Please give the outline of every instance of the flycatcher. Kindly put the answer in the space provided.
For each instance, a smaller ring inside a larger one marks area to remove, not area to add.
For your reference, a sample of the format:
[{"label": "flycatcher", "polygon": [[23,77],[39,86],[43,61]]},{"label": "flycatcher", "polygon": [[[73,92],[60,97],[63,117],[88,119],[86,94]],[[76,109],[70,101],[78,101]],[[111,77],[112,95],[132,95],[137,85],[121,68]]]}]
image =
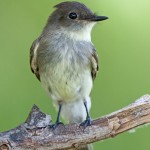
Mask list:
[{"label": "flycatcher", "polygon": [[[64,119],[68,121],[68,123],[80,123],[84,128],[92,124],[89,112],[91,105],[90,95],[92,88],[94,79],[95,79],[98,69],[98,57],[94,46],[91,40],[91,31],[94,25],[98,22],[108,18],[104,16],[98,16],[95,14],[83,4],[78,2],[63,2],[55,6],[56,10],[50,15],[46,24],[41,34],[33,43],[30,50],[30,61],[31,69],[43,86],[51,98],[54,105],[58,111],[58,115],[55,123],[52,128],[56,128],[60,123],[60,113]],[[89,148],[87,148],[80,148],[85,150]]]}]

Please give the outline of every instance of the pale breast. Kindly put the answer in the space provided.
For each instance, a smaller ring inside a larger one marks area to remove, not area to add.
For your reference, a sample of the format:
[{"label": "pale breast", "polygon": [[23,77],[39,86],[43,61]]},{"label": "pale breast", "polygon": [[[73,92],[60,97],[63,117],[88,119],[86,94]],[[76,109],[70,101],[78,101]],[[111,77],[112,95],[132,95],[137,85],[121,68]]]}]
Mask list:
[{"label": "pale breast", "polygon": [[56,64],[54,65],[56,66],[51,66],[51,64],[47,64],[47,66],[45,72],[42,72],[40,76],[41,76],[41,82],[52,98],[54,100],[72,101],[83,98],[90,95],[91,90],[92,86],[92,82],[90,66],[88,65],[83,65],[75,60],[74,61],[68,56],[60,62]]},{"label": "pale breast", "polygon": [[78,41],[71,39],[65,35],[63,34],[56,33],[53,35],[53,41],[50,37],[48,41],[43,41],[43,44],[41,43],[39,48],[37,52],[38,61],[36,62],[38,63],[41,82],[52,98],[54,100],[62,100],[67,101],[72,100],[72,101],[80,98],[84,98],[85,96],[89,96],[92,86],[93,83],[91,75],[91,65],[90,58],[92,54],[93,46],[91,42],[83,41]]}]

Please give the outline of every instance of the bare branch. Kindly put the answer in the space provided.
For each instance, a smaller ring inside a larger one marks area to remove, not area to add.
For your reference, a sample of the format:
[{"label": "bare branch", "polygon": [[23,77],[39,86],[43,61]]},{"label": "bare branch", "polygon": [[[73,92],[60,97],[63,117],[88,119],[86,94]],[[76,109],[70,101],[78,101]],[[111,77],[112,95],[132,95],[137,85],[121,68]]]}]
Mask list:
[{"label": "bare branch", "polygon": [[53,131],[50,127],[51,123],[51,117],[48,115],[41,112],[37,106],[33,106],[33,107],[26,121],[22,124],[14,129],[1,133],[0,134],[0,150],[7,150],[11,149],[20,150],[28,149],[49,150],[64,150],[70,148],[77,148],[81,145],[98,141],[113,137],[121,133],[136,127],[150,122],[150,95],[144,95],[133,103],[128,106],[110,114],[94,120],[91,126],[84,129],[77,124],[61,125]]}]

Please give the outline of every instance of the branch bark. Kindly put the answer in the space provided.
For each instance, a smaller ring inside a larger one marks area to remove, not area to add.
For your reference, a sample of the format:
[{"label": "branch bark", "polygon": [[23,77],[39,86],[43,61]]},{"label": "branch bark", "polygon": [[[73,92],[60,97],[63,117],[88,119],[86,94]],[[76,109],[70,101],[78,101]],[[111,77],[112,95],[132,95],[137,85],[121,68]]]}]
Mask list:
[{"label": "branch bark", "polygon": [[147,123],[150,123],[150,95],[144,95],[133,103],[128,106],[110,114],[94,120],[93,121],[91,126],[84,129],[77,124],[61,125],[53,131],[49,126],[51,125],[51,116],[44,113],[40,111],[38,107],[34,105],[26,121],[14,129],[4,132],[0,133],[0,150],[11,150],[9,149],[22,150],[26,149],[35,150],[35,149],[42,150],[65,150],[71,148],[77,148],[81,145],[87,144],[113,137],[121,133]]}]

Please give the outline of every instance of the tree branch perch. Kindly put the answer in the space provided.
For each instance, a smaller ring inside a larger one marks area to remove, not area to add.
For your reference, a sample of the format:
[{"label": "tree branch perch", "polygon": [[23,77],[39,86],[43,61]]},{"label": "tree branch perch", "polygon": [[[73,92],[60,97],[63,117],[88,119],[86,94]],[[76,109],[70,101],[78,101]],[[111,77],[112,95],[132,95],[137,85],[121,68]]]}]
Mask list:
[{"label": "tree branch perch", "polygon": [[150,95],[144,95],[133,103],[128,106],[110,114],[94,120],[93,121],[91,126],[84,129],[77,124],[61,125],[54,130],[50,129],[51,121],[51,116],[41,112],[37,106],[33,106],[33,107],[26,121],[14,129],[4,132],[0,133],[0,150],[8,150],[12,149],[19,150],[29,149],[48,150],[63,150],[71,148],[77,148],[81,145],[91,143],[109,138],[113,137],[121,133],[147,123],[150,123]]}]

